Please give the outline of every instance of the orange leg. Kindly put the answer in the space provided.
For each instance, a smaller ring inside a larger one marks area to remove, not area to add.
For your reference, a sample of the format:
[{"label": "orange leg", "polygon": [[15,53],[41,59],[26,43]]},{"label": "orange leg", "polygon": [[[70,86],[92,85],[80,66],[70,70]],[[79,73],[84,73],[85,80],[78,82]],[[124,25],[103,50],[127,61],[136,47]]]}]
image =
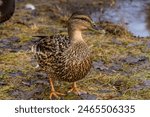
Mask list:
[{"label": "orange leg", "polygon": [[68,92],[68,93],[72,92],[78,95],[81,95],[83,93],[87,93],[82,91],[78,88],[77,89],[77,85],[76,82],[74,82],[72,87]]},{"label": "orange leg", "polygon": [[58,94],[59,95],[63,95],[61,96],[66,95],[55,91],[53,83],[53,81],[50,77],[50,83],[51,87],[50,96],[49,96],[51,100],[54,95],[55,98],[59,98]]}]

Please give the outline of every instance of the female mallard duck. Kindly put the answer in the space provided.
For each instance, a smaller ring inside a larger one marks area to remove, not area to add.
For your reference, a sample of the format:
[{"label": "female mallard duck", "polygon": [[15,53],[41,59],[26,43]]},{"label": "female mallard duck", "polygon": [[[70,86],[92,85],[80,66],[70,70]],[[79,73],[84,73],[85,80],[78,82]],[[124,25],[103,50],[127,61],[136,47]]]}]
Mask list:
[{"label": "female mallard duck", "polygon": [[72,91],[78,93],[79,95],[79,90],[76,85],[76,81],[83,79],[87,74],[89,71],[91,67],[91,56],[89,48],[85,41],[83,40],[82,35],[82,31],[85,30],[89,29],[93,29],[95,28],[95,24],[94,23],[90,17],[82,13],[74,13],[70,18],[68,21],[68,36],[63,35],[43,36],[37,36],[41,38],[33,47],[35,53],[38,61],[39,66],[48,74],[50,80],[51,90],[50,94],[50,98],[52,98],[52,96],[58,97],[58,95],[63,95],[63,94],[56,92],[53,85],[53,79],[59,80],[62,81],[73,82],[73,86],[70,92]]},{"label": "female mallard duck", "polygon": [[13,14],[15,9],[15,0],[0,0],[0,23],[2,23],[8,20],[9,20],[9,17],[10,19]]}]

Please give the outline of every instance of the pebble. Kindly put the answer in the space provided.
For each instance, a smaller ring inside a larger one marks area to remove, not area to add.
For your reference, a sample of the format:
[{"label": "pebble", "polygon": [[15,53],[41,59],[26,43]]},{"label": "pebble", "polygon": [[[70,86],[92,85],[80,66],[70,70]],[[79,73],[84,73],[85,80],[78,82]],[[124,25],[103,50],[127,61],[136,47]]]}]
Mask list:
[{"label": "pebble", "polygon": [[25,8],[29,10],[35,10],[37,8],[32,4],[29,3],[25,5]]}]

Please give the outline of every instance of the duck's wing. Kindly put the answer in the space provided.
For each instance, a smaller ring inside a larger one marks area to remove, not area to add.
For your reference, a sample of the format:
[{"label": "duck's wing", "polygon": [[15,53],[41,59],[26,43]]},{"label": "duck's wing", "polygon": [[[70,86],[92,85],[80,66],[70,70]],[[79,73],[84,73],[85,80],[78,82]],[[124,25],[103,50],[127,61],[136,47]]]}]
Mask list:
[{"label": "duck's wing", "polygon": [[0,0],[0,23],[2,23],[10,19],[13,14],[15,10],[15,0]]},{"label": "duck's wing", "polygon": [[46,68],[48,65],[50,69],[51,67],[57,65],[55,64],[61,63],[62,57],[63,52],[69,47],[70,42],[68,37],[63,35],[55,35],[51,36],[35,36],[39,38],[39,40],[35,42],[35,43],[32,47],[32,53],[33,51],[35,55],[35,59],[36,58],[38,63],[41,68],[46,69]]},{"label": "duck's wing", "polygon": [[69,40],[68,36],[62,35],[54,35],[50,36],[32,36],[35,37],[39,38],[35,41],[34,47],[33,45],[34,49],[34,52],[51,53],[55,54],[59,52],[63,52],[68,48],[70,44],[70,40]]}]

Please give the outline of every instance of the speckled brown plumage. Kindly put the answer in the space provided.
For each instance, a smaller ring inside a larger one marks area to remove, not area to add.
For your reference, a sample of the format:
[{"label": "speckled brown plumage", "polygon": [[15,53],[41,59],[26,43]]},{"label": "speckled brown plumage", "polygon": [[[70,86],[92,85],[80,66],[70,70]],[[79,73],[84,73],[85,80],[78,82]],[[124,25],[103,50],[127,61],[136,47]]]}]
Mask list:
[{"label": "speckled brown plumage", "polygon": [[38,61],[40,67],[48,74],[51,79],[55,79],[60,81],[75,82],[82,79],[86,76],[89,71],[91,67],[91,56],[89,48],[85,41],[83,40],[81,35],[81,31],[93,26],[92,21],[89,17],[82,14],[75,14],[69,19],[68,24],[68,30],[69,36],[62,35],[44,36],[39,36],[37,37],[41,38],[33,47],[36,54],[36,57]]},{"label": "speckled brown plumage", "polygon": [[70,48],[70,41],[68,37],[63,35],[55,35],[53,36],[47,37],[43,37],[38,43],[36,46],[37,50],[36,50],[37,52],[36,57],[37,55],[39,65],[42,69],[51,75],[56,79],[59,80],[71,82],[74,82],[83,78],[88,72],[90,68],[91,64],[90,53],[87,44],[84,42],[78,42]]}]

